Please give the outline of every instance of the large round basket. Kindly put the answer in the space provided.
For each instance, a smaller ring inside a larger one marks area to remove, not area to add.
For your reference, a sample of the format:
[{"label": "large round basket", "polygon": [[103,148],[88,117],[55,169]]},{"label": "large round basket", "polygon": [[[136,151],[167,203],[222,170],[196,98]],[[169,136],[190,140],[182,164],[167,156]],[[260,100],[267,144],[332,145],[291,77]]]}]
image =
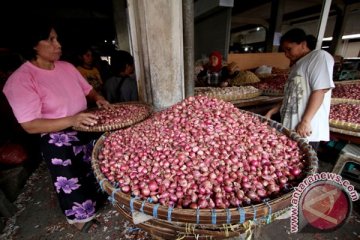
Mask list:
[{"label": "large round basket", "polygon": [[[262,93],[262,91],[258,89],[254,88],[253,87],[254,92],[245,93],[241,93],[240,88],[246,87],[244,86],[237,86],[239,87],[234,87],[240,90],[239,91],[235,91],[235,90],[225,94],[224,95],[222,90],[231,89],[232,89],[232,87],[222,88],[200,87],[195,88],[195,95],[202,95],[210,97],[212,97],[226,101],[231,101],[244,100],[259,97]],[[221,91],[216,91],[217,89]]]},{"label": "large round basket", "polygon": [[[134,212],[139,212],[153,217],[151,219],[136,225],[147,231],[154,237],[161,239],[224,239],[230,237],[242,236],[251,234],[251,230],[257,225],[270,223],[280,214],[289,209],[293,190],[275,199],[259,204],[243,207],[224,209],[180,209],[168,207],[158,204],[154,204],[146,200],[140,200],[128,194],[123,193],[117,186],[112,185],[100,170],[97,156],[102,148],[105,139],[111,133],[105,133],[100,137],[95,146],[92,155],[92,167],[102,190],[106,192],[110,197],[114,205],[125,218],[132,221]],[[295,132],[291,132],[280,124],[276,122],[257,115],[261,120],[297,142],[299,147],[306,154],[306,164],[305,168],[306,176],[312,175],[316,173],[318,169],[318,159],[316,154],[309,144],[303,139],[298,136]]]},{"label": "large round basket", "polygon": [[[115,130],[131,126],[132,125],[142,121],[148,117],[151,113],[152,110],[150,105],[144,103],[136,102],[124,102],[120,103],[116,103],[111,105],[115,108],[120,107],[132,106],[131,107],[143,108],[143,112],[137,113],[130,118],[126,118],[120,119],[119,120],[112,123],[106,123],[93,126],[87,128],[79,127],[73,127],[73,129],[78,131],[93,132],[103,132]],[[86,112],[94,113],[96,111],[104,111],[104,113],[106,113],[106,109],[93,108],[85,111]]]}]

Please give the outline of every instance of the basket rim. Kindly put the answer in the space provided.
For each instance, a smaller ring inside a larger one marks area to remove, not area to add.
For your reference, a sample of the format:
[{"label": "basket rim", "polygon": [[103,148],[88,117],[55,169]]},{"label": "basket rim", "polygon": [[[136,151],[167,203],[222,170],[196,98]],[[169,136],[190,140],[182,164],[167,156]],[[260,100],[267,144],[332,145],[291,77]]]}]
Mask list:
[{"label": "basket rim", "polygon": [[354,132],[360,132],[360,124],[354,123],[338,120],[330,119],[329,122],[331,127],[334,127],[338,129],[342,129]]},{"label": "basket rim", "polygon": [[[209,223],[211,224],[214,213],[217,219],[217,224],[228,224],[227,218],[229,214],[233,217],[230,223],[238,223],[241,216],[241,211],[243,211],[245,220],[254,220],[259,217],[266,217],[273,212],[281,210],[291,205],[290,201],[294,190],[284,194],[280,197],[265,202],[239,208],[217,209],[179,209],[151,203],[147,200],[143,200],[133,197],[129,194],[123,193],[120,189],[113,186],[100,170],[97,158],[97,154],[106,137],[112,133],[106,132],[97,140],[93,150],[91,164],[98,182],[102,190],[106,192],[111,196],[113,201],[116,200],[118,203],[123,204],[133,210],[140,211],[146,214],[154,216],[154,210],[156,207],[156,217],[163,220],[169,220],[169,211],[171,216],[170,220],[181,222],[186,221],[189,223],[198,223],[198,219],[202,223]],[[300,148],[307,156],[308,170],[306,176],[312,175],[316,173],[318,169],[318,159],[315,152],[306,141],[295,132],[291,131],[275,121],[266,118],[257,114],[253,114],[260,118],[262,122],[266,121],[270,127],[274,128],[296,141],[297,141]]]},{"label": "basket rim", "polygon": [[[236,95],[236,91],[234,95],[229,94],[229,95],[216,94],[212,94],[209,96],[210,95],[205,95],[206,96],[219,99],[226,101],[230,101],[245,100],[255,98],[262,95],[262,91],[258,89],[257,90],[257,91],[252,93],[240,94]],[[196,94],[198,95],[202,95],[204,94],[199,93],[201,94]]]},{"label": "basket rim", "polygon": [[352,136],[359,137],[360,137],[360,132],[356,132],[345,129],[335,128],[337,127],[331,127],[330,125],[330,131],[332,132],[339,133]]},{"label": "basket rim", "polygon": [[[133,119],[124,121],[119,123],[109,125],[105,125],[105,124],[93,126],[86,129],[87,128],[77,127],[73,127],[73,129],[77,131],[92,132],[105,132],[119,129],[128,127],[144,120],[151,115],[152,111],[152,109],[151,105],[145,103],[139,102],[134,102],[123,102],[110,104],[113,106],[132,105],[144,106],[147,110],[146,114],[140,115],[138,116]],[[100,110],[100,108],[91,108],[84,111],[83,112],[89,113]]]},{"label": "basket rim", "polygon": [[263,91],[263,95],[272,96],[284,96],[284,92],[280,90],[264,89],[265,90],[261,90]]},{"label": "basket rim", "polygon": [[356,99],[344,98],[331,98],[331,104],[349,103],[350,104],[360,104],[360,100]]},{"label": "basket rim", "polygon": [[360,80],[359,82],[360,79],[356,79],[354,80],[348,80],[334,81],[334,84],[336,85],[340,85],[355,84],[360,84]]}]

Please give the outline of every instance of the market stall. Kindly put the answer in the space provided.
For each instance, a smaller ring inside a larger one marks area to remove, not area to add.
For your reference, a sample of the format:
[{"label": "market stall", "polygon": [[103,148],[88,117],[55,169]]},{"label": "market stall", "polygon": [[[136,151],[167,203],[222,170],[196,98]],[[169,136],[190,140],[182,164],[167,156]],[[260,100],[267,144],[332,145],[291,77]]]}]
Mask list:
[{"label": "market stall", "polygon": [[210,97],[214,97],[226,101],[231,102],[235,107],[262,115],[263,115],[271,108],[275,105],[281,102],[283,97],[281,93],[276,95],[263,95],[267,93],[251,85],[243,85],[245,86],[233,87],[219,88],[215,88],[205,87],[195,88],[195,95],[202,95]]},{"label": "market stall", "polygon": [[[236,84],[252,86],[258,89],[262,92],[261,96],[245,99],[236,100],[230,101],[238,108],[263,115],[274,106],[282,102],[283,92],[289,68],[289,60],[285,57],[284,53],[247,53],[245,54],[229,54],[227,59],[228,63],[235,64],[240,71],[244,73],[249,73],[254,72],[258,78],[258,81],[253,80],[254,76],[247,76],[252,80],[247,82],[243,73],[241,77],[244,79],[235,78],[235,82]],[[264,73],[263,69],[268,70],[268,72]]]}]

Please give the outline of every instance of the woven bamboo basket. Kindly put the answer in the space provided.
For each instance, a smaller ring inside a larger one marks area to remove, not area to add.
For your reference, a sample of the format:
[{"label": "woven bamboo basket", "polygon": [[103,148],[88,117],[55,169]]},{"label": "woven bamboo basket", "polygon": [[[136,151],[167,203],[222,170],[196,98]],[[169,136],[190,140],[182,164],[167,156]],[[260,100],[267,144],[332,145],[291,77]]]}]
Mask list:
[{"label": "woven bamboo basket", "polygon": [[[213,92],[210,91],[211,88],[209,87],[198,87],[196,88],[195,88],[195,94],[198,95],[202,95],[210,97],[215,98],[226,101],[246,100],[247,99],[255,98],[261,95],[262,95],[262,91],[258,89],[257,90],[256,92],[247,93],[245,94],[241,94],[235,91],[228,94],[224,94]],[[196,93],[197,92],[198,90],[198,93]]]},{"label": "woven bamboo basket", "polygon": [[352,123],[343,121],[335,120],[330,119],[329,122],[330,126],[338,129],[342,129],[354,132],[360,132],[360,124]]},{"label": "woven bamboo basket", "polygon": [[[171,208],[158,204],[154,204],[146,200],[142,200],[135,198],[129,194],[124,193],[110,182],[103,174],[100,169],[97,157],[105,140],[109,133],[105,133],[100,137],[95,146],[92,155],[92,167],[101,189],[109,195],[113,203],[122,215],[129,220],[132,220],[131,212],[137,211],[154,217],[155,218],[137,225],[160,239],[175,239],[180,236],[180,239],[196,239],[200,236],[208,238],[219,239],[223,239],[234,236],[240,236],[255,227],[254,222],[258,224],[262,220],[266,219],[265,223],[269,223],[273,221],[277,213],[289,208],[293,191],[284,194],[279,197],[266,202],[250,206],[226,209],[183,209]],[[289,137],[297,142],[299,147],[306,154],[306,164],[305,168],[306,176],[311,175],[316,173],[318,168],[318,160],[316,154],[307,142],[294,132],[291,132],[280,124],[276,122],[257,115],[261,120]]]},{"label": "woven bamboo basket", "polygon": [[360,80],[358,78],[357,80],[353,80],[341,81],[336,81],[335,84],[336,85],[351,84],[360,84]]},{"label": "woven bamboo basket", "polygon": [[262,91],[258,91],[254,93],[242,94],[230,94],[226,95],[216,94],[211,95],[208,97],[212,97],[226,101],[230,101],[243,100],[248,99],[255,98],[261,95],[262,93]]},{"label": "woven bamboo basket", "polygon": [[231,81],[233,86],[240,86],[247,85],[255,83],[260,82],[260,81],[259,77],[255,74],[249,71],[239,71],[239,72]]},{"label": "woven bamboo basket", "polygon": [[[131,126],[132,125],[142,121],[148,117],[151,114],[152,110],[150,105],[144,103],[136,102],[121,102],[123,103],[118,103],[112,104],[114,107],[130,105],[137,106],[145,107],[147,111],[143,114],[135,115],[130,119],[124,119],[121,121],[109,124],[101,124],[89,127],[90,128],[74,127],[73,128],[74,130],[88,132],[103,132],[115,130]],[[99,108],[93,108],[88,110],[84,111],[89,113],[94,112],[99,110]]]},{"label": "woven bamboo basket", "polygon": [[344,103],[349,103],[360,104],[360,100],[355,99],[339,98],[331,98],[331,104]]},{"label": "woven bamboo basket", "polygon": [[[249,239],[257,227],[273,222],[279,216],[289,210],[289,207],[283,210],[272,214],[267,217],[254,220],[249,220],[236,224],[220,224],[216,225],[212,224],[195,224],[163,220],[156,218],[151,219],[145,222],[137,224],[137,226],[143,229],[151,234],[153,238],[158,239],[221,239],[237,237],[241,236],[245,239]],[[125,207],[116,203],[113,204],[122,216],[129,221],[133,220],[130,210]]]},{"label": "woven bamboo basket", "polygon": [[356,132],[343,129],[336,128],[334,127],[330,127],[330,131],[333,132],[342,134],[347,135],[358,137],[360,137],[360,132]]},{"label": "woven bamboo basket", "polygon": [[[330,127],[334,127],[333,128],[346,130],[352,132],[360,132],[360,124],[343,121],[340,120],[330,119],[329,122]],[[356,104],[360,104],[360,100],[348,99],[332,99],[331,102],[332,105],[340,104],[341,103]]]}]

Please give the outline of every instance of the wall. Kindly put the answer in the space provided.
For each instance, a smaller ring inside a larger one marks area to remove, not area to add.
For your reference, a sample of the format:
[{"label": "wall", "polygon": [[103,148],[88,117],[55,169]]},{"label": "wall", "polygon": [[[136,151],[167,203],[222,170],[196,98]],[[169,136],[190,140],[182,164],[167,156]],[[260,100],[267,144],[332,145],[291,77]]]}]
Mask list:
[{"label": "wall", "polygon": [[242,54],[229,54],[227,59],[228,63],[235,62],[240,69],[240,70],[244,70],[256,68],[262,65],[265,65],[275,67],[282,69],[287,69],[289,66],[289,59],[285,57],[284,53],[246,53]]},{"label": "wall", "polygon": [[212,15],[197,21],[195,21],[194,29],[195,37],[195,41],[194,45],[195,49],[195,60],[208,56],[212,51],[217,50],[223,53],[224,57],[226,58],[229,47],[230,30],[231,14],[231,8],[223,8],[222,10],[218,11]]},{"label": "wall", "polygon": [[360,57],[360,42],[350,42],[344,41],[344,43],[342,45],[343,47],[341,52],[340,53],[339,51],[340,55],[347,57],[345,58],[354,57]]}]

